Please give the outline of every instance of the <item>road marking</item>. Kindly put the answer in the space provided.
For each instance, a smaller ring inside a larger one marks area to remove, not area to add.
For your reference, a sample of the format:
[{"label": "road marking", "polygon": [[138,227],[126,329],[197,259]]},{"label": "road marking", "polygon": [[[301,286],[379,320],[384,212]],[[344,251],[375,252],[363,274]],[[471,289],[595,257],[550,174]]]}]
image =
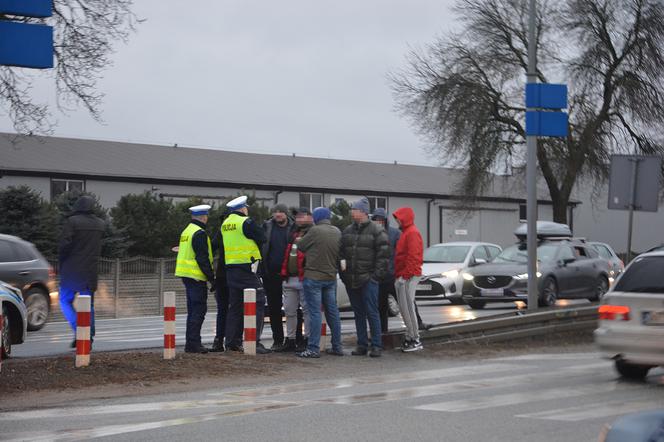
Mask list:
[{"label": "road marking", "polygon": [[179,410],[225,406],[247,404],[247,402],[239,399],[228,400],[177,401],[142,403],[133,403],[101,406],[81,407],[69,407],[51,408],[14,412],[5,412],[0,415],[0,421],[7,421],[35,419],[54,418],[65,416],[83,416],[107,414],[135,413],[146,412]]},{"label": "road marking", "polygon": [[511,393],[486,397],[443,402],[412,407],[411,408],[419,410],[453,412],[462,412],[473,411],[504,406],[508,406],[557,399],[570,398],[614,391],[618,388],[618,384],[614,382],[609,383],[579,387],[561,388],[555,388],[543,390],[536,390],[518,393]]},{"label": "road marking", "polygon": [[93,438],[105,437],[129,433],[159,429],[176,426],[193,424],[210,421],[226,417],[240,416],[298,407],[303,404],[291,403],[276,403],[270,404],[258,405],[254,407],[236,410],[205,414],[196,416],[158,421],[133,424],[101,426],[100,427],[83,429],[18,433],[2,435],[8,437],[8,441],[15,442],[29,440],[33,442],[40,441],[73,440],[85,440]]},{"label": "road marking", "polygon": [[570,422],[575,422],[616,416],[641,411],[662,408],[664,402],[644,401],[636,401],[632,402],[597,403],[575,407],[565,408],[534,413],[516,415],[515,417]]},{"label": "road marking", "polygon": [[403,382],[415,380],[427,380],[446,377],[484,374],[517,369],[522,367],[511,364],[484,364],[486,365],[467,366],[399,373],[387,375],[360,377],[330,382],[306,383],[228,392],[210,393],[210,395],[236,396],[256,398],[303,392],[322,390],[347,388],[362,385],[369,385],[387,383]]},{"label": "road marking", "polygon": [[569,367],[564,371],[559,371],[547,373],[537,373],[513,375],[481,380],[470,380],[390,390],[374,393],[340,396],[316,400],[312,402],[338,404],[359,404],[416,398],[475,390],[508,387],[530,383],[584,375],[595,372],[599,368],[606,368],[608,363],[602,362],[586,365]]},{"label": "road marking", "polygon": [[554,360],[556,361],[569,359],[574,360],[586,359],[590,360],[595,359],[600,359],[600,353],[591,352],[589,353],[573,353],[551,354],[532,354],[494,358],[488,359],[491,361],[541,361]]}]

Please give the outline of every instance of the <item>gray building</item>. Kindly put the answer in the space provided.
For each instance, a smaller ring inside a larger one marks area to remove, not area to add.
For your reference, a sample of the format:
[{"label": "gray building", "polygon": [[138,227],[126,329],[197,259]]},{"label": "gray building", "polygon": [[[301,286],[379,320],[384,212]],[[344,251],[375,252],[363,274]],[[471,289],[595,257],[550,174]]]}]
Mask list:
[{"label": "gray building", "polygon": [[[47,201],[65,190],[83,189],[97,195],[104,207],[113,207],[124,194],[149,192],[172,199],[200,196],[211,202],[224,200],[242,190],[255,192],[260,201],[269,206],[278,202],[293,206],[329,205],[342,198],[350,202],[364,196],[368,197],[372,206],[384,207],[390,212],[402,206],[411,206],[416,214],[416,222],[427,244],[459,240],[481,240],[506,245],[514,241],[513,230],[525,216],[525,192],[523,175],[495,176],[483,194],[472,203],[457,192],[462,173],[459,169],[291,156],[256,154],[220,150],[50,137],[20,136],[3,133],[0,137],[0,188],[25,185],[38,190]],[[569,207],[570,222],[576,234],[611,243],[619,250],[624,249],[626,233],[618,235],[622,223],[626,226],[626,213],[602,210],[606,205],[606,196],[596,189],[580,187]],[[660,241],[652,235],[664,219],[661,213],[636,216],[635,249],[640,250]],[[553,216],[546,186],[539,182],[539,219],[550,220]]]}]

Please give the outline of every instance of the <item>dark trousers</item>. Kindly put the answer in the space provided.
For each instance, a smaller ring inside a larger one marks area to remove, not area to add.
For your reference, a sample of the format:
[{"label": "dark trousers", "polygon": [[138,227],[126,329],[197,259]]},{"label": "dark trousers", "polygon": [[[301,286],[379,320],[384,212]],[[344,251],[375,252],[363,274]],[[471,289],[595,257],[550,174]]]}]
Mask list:
[{"label": "dark trousers", "polygon": [[215,293],[215,297],[217,306],[216,329],[215,338],[220,342],[218,343],[223,344],[224,340],[229,307],[229,289],[226,281],[217,280],[217,285]]},{"label": "dark trousers", "polygon": [[185,349],[194,350],[202,346],[201,337],[201,330],[207,311],[207,283],[188,278],[182,278],[186,290],[187,308],[186,336]]},{"label": "dark trousers", "polygon": [[378,306],[380,318],[381,328],[382,333],[386,333],[388,330],[389,308],[389,303],[388,299],[390,294],[396,298],[396,292],[393,278],[389,280],[379,284],[379,293]]},{"label": "dark trousers", "polygon": [[265,295],[260,279],[250,269],[249,265],[245,266],[231,266],[227,267],[226,273],[229,292],[229,304],[225,335],[227,347],[238,347],[242,345],[242,341],[244,325],[244,289],[248,288],[252,288],[256,289],[256,322],[257,326],[256,335],[256,341],[260,343],[260,336],[262,332],[263,324],[265,300]]},{"label": "dark trousers", "polygon": [[274,343],[279,344],[283,343],[284,335],[282,320],[283,294],[282,286],[283,280],[280,275],[271,273],[263,276],[263,284],[267,301],[267,316],[269,317]]}]

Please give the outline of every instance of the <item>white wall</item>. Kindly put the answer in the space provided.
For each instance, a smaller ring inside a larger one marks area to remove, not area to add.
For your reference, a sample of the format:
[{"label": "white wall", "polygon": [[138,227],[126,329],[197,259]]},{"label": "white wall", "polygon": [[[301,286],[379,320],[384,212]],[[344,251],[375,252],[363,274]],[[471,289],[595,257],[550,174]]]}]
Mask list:
[{"label": "white wall", "polygon": [[4,176],[0,177],[0,190],[12,186],[18,187],[19,186],[27,186],[40,193],[42,198],[47,201],[50,201],[50,178],[34,177]]}]

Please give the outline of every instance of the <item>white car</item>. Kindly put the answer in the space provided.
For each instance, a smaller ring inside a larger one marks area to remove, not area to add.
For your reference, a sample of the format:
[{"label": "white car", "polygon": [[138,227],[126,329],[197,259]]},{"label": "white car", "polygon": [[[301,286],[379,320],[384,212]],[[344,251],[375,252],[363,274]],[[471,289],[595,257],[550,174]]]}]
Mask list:
[{"label": "white car", "polygon": [[[337,278],[337,303],[340,310],[350,310],[351,306],[348,294],[345,285],[338,276]],[[388,299],[388,310],[389,316],[393,317],[399,315],[399,307],[396,299],[391,295],[390,295]]]},{"label": "white car", "polygon": [[643,379],[651,368],[664,365],[664,252],[653,252],[640,255],[630,263],[611,289],[602,299],[599,309],[599,328],[594,332],[595,342],[604,357],[615,361],[615,368],[624,378]]},{"label": "white car", "polygon": [[416,293],[416,299],[448,299],[453,304],[462,304],[463,272],[472,267],[492,261],[503,249],[499,246],[491,243],[475,242],[450,242],[433,245],[424,251],[424,262],[422,270],[424,277],[418,286]]}]

